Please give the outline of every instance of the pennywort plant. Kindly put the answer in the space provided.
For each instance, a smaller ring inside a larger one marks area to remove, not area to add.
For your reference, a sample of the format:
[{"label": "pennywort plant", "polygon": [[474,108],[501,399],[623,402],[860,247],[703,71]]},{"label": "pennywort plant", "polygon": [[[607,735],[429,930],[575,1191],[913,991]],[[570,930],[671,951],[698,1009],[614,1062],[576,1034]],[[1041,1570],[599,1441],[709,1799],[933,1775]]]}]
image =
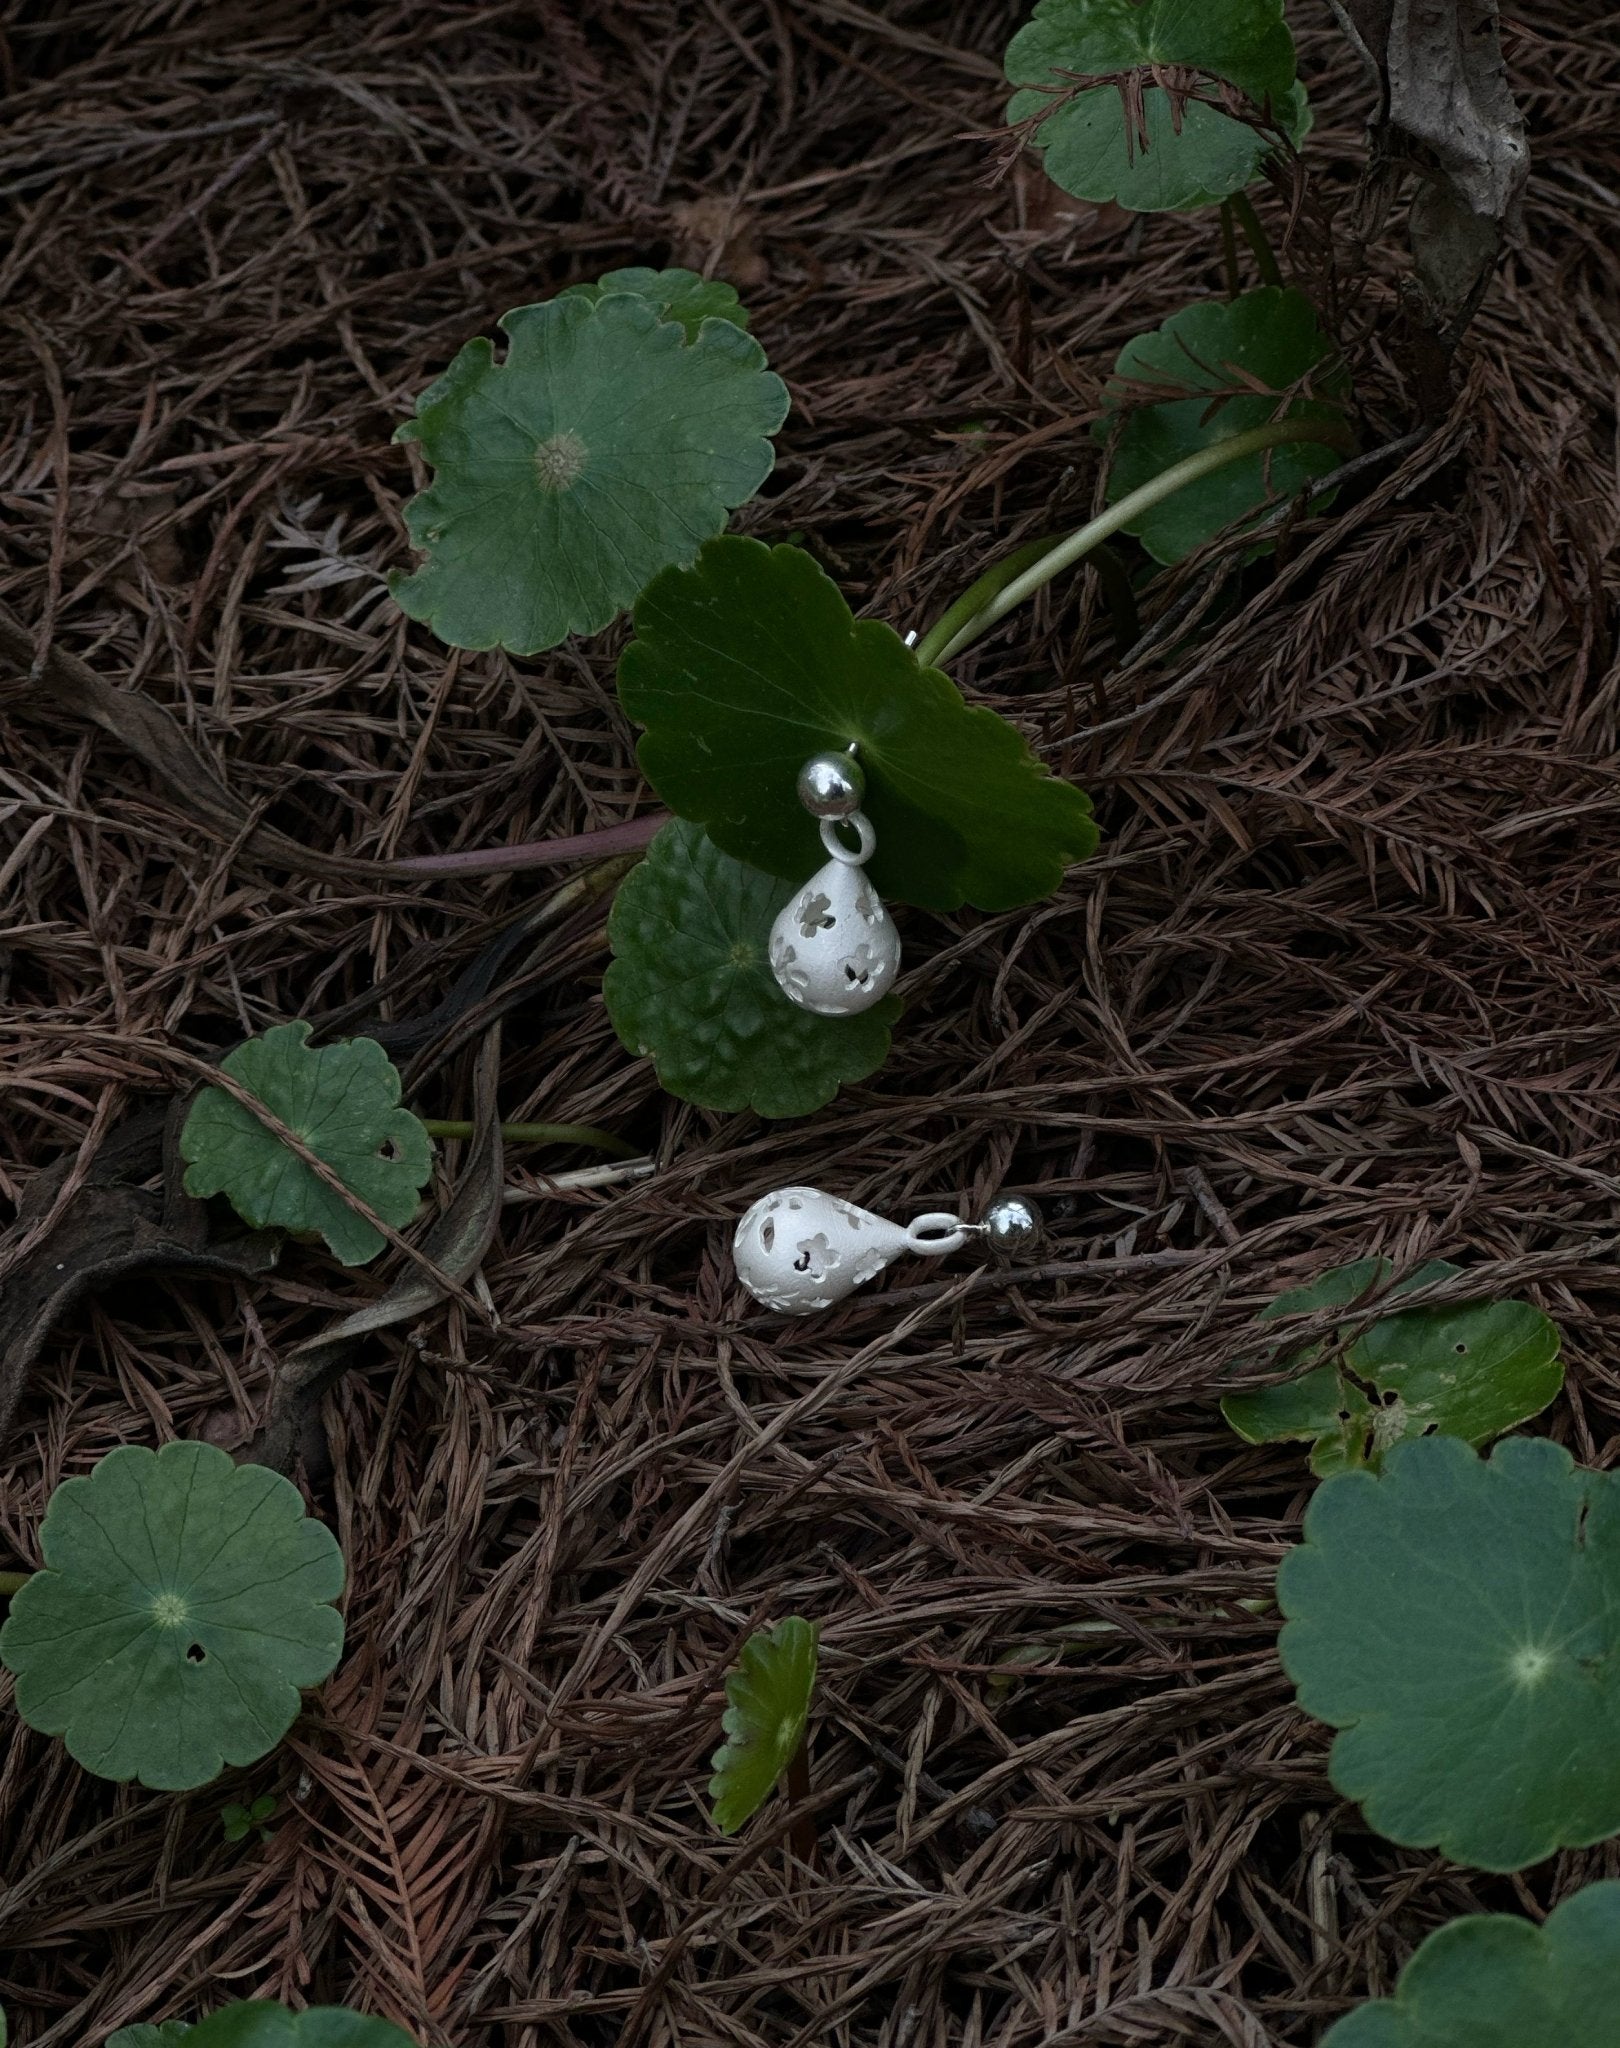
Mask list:
[{"label": "pennywort plant", "polygon": [[[182,1126],[179,1148],[186,1165],[185,1190],[195,1197],[225,1196],[244,1223],[307,1243],[321,1242],[344,1265],[366,1264],[385,1248],[384,1227],[399,1231],[416,1218],[438,1140],[471,1138],[471,1123],[420,1118],[401,1105],[402,1079],[380,1043],[363,1037],[310,1047],[311,1023],[297,1019],[246,1041],[220,1060],[220,1071],[234,1087],[214,1083],[198,1090]],[[628,1157],[634,1149],[610,1132],[579,1124],[513,1122],[500,1125],[503,1142],[573,1144]]]},{"label": "pennywort plant", "polygon": [[[384,1223],[398,1230],[414,1218],[433,1162],[433,1143],[421,1120],[400,1106],[401,1078],[379,1043],[362,1037],[312,1049],[309,1022],[300,1020],[272,1028],[226,1055],[219,1067],[240,1089],[236,1094],[212,1085],[197,1093],[179,1138],[187,1193],[200,1198],[224,1194],[247,1224],[323,1242],[341,1264],[356,1265],[376,1257],[388,1240],[344,1198],[344,1191],[364,1202]],[[301,1159],[255,1110],[255,1103],[282,1124],[330,1170],[329,1180]]]},{"label": "pennywort plant", "polygon": [[[1420,1291],[1463,1278],[1457,1267],[1433,1261],[1396,1284],[1390,1261],[1372,1257],[1331,1271],[1272,1302],[1260,1320],[1343,1314],[1325,1338],[1282,1355],[1284,1379],[1222,1400],[1226,1420],[1249,1442],[1306,1441],[1321,1481],[1277,1580],[1281,1660],[1304,1710],[1333,1728],[1330,1781],[1387,1838],[1492,1872],[1513,1873],[1568,1847],[1588,1847],[1620,1833],[1620,1769],[1613,1740],[1620,1688],[1620,1475],[1586,1470],[1549,1440],[1505,1436],[1485,1458],[1478,1448],[1546,1407],[1562,1386],[1559,1329],[1533,1305],[1519,1301],[1423,1302]],[[1564,1901],[1541,1928],[1511,1915],[1465,1916],[1433,1932],[1408,1963],[1392,1996],[1366,2002],[1328,2029],[1322,2048],[1547,2048],[1573,2041],[1620,2042],[1620,1884],[1596,1883]]]},{"label": "pennywort plant", "polygon": [[1398,1307],[1403,1298],[1432,1285],[1461,1278],[1461,1269],[1444,1261],[1431,1261],[1391,1288],[1394,1268],[1386,1258],[1369,1258],[1328,1272],[1309,1285],[1283,1293],[1262,1312],[1260,1321],[1271,1322],[1354,1305],[1377,1294],[1386,1308],[1360,1327],[1353,1318],[1338,1326],[1334,1340],[1283,1355],[1281,1366],[1287,1377],[1263,1389],[1227,1395],[1220,1406],[1229,1425],[1249,1443],[1309,1442],[1311,1470],[1321,1477],[1340,1470],[1379,1466],[1389,1447],[1410,1438],[1441,1432],[1480,1447],[1541,1412],[1555,1399],[1563,1384],[1560,1330],[1530,1303],[1513,1300]]},{"label": "pennywort plant", "polygon": [[1574,2048],[1620,2048],[1620,1882],[1593,1882],[1562,1901],[1540,1927],[1511,1914],[1476,1915],[1449,1922],[1427,1937],[1403,1969],[1393,1996],[1369,2001],[1338,2021],[1323,2038],[1322,2048]]},{"label": "pennywort plant", "polygon": [[[512,346],[500,366],[486,342],[469,344],[401,431],[435,470],[405,518],[425,561],[392,584],[399,602],[451,644],[531,654],[633,607],[633,637],[619,663],[619,699],[642,732],[636,760],[673,813],[610,914],[606,1007],[627,1048],[650,1057],[668,1091],[706,1108],[803,1117],[882,1063],[900,1007],[892,1000],[854,1019],[797,1011],[770,976],[766,944],[776,912],[826,856],[794,789],[810,756],[855,751],[878,849],[867,873],[883,900],[938,911],[1010,909],[1045,898],[1099,842],[1088,796],[1046,771],[1016,726],[965,697],[940,665],[1113,533],[1133,529],[1165,560],[1325,470],[1349,441],[1332,397],[1342,388],[1308,302],[1273,288],[1201,314],[1195,333],[1145,337],[1112,391],[1126,481],[1109,510],[1070,537],[992,570],[913,645],[878,618],[859,618],[806,549],[726,536],[718,528],[764,479],[785,399],[729,290],[677,271],[621,270],[503,319]],[[1148,372],[1179,393],[1137,413],[1130,395]],[[1289,389],[1318,368],[1310,395]]]},{"label": "pennywort plant", "polygon": [[[1048,176],[1074,196],[1146,212],[1219,208],[1230,295],[1199,302],[1123,347],[1094,433],[1114,450],[1108,474],[1109,514],[1159,562],[1174,563],[1275,500],[1301,492],[1340,462],[1353,445],[1345,414],[1348,377],[1306,294],[1288,287],[1246,190],[1268,167],[1295,155],[1311,124],[1281,0],[1042,0],[1006,52],[1009,127],[1038,150]],[[1260,281],[1258,290],[1238,290],[1237,233],[1248,244]]]},{"label": "pennywort plant", "polygon": [[426,554],[420,569],[392,584],[400,607],[454,645],[530,655],[608,624],[661,570],[689,562],[734,509],[754,495],[773,464],[770,436],[783,424],[789,400],[730,289],[682,271],[623,270],[543,304],[516,308],[499,322],[510,344],[500,364],[486,339],[471,340],[422,398],[395,439],[417,444],[437,478],[406,510],[411,540]]},{"label": "pennywort plant", "polygon": [[722,532],[767,476],[788,402],[730,286],[680,270],[621,269],[504,315],[505,357],[475,339],[429,388],[400,432],[432,474],[405,514],[420,565],[391,586],[404,609],[452,645],[530,656],[631,610],[633,634],[617,667],[620,704],[641,730],[638,763],[673,817],[623,884],[610,918],[605,1003],[620,1037],[676,1095],[708,1108],[803,1116],[882,1063],[900,1009],[893,997],[857,1017],[797,1010],[771,975],[766,951],[773,918],[827,856],[794,788],[808,758],[855,752],[877,841],[868,880],[884,901],[936,912],[1012,909],[1048,897],[1099,837],[1084,793],[1050,774],[1014,725],[965,698],[946,666],[1018,605],[1121,533],[1137,536],[1148,559],[1169,563],[1315,485],[1351,450],[1344,368],[1308,297],[1286,285],[1243,189],[1306,134],[1308,116],[1280,0],[1044,0],[1009,49],[1010,121],[1066,190],[1147,210],[1222,205],[1230,241],[1240,226],[1261,275],[1258,288],[1192,306],[1120,351],[1095,430],[1108,471],[1108,506],[1078,529],[994,564],[919,637],[853,613],[808,551]]},{"label": "pennywort plant", "polygon": [[637,758],[675,817],[622,888],[608,928],[614,956],[603,993],[622,1040],[653,1059],[665,1087],[707,1107],[805,1115],[882,1063],[898,1003],[850,1019],[799,1011],[773,981],[766,954],[772,919],[825,854],[794,792],[801,766],[813,754],[857,749],[880,848],[870,880],[886,898],[936,910],[1008,907],[1047,895],[1097,838],[1085,795],[1045,771],[1020,733],[985,707],[968,705],[949,678],[882,621],[857,621],[837,588],[804,549],[718,535],[727,513],[763,482],[787,401],[731,292],[682,272],[621,271],[504,319],[512,346],[503,365],[476,342],[424,396],[407,430],[437,472],[406,516],[426,561],[394,586],[401,603],[454,644],[532,653],[633,603],[634,636],[619,666],[620,701],[643,730]]},{"label": "pennywort plant", "polygon": [[17,1713],[31,1728],[60,1738],[77,1762],[100,1777],[176,1792],[200,1786],[230,1767],[254,1763],[279,1743],[300,1710],[300,1693],[329,1677],[342,1651],[344,1559],[329,1529],[307,1515],[296,1487],[266,1467],[236,1464],[214,1445],[181,1441],[155,1452],[129,1445],[108,1453],[86,1477],[64,1480],[51,1497],[39,1532],[44,1569],[12,1577],[10,1612],[0,1632],[0,1660],[14,1676]]},{"label": "pennywort plant", "polygon": [[1620,1831],[1620,1751],[1613,1738],[1620,1698],[1620,1475],[1584,1470],[1560,1447],[1543,1439],[1508,1438],[1486,1460],[1456,1437],[1433,1435],[1396,1444],[1379,1471],[1344,1471],[1324,1481],[1309,1504],[1303,1543],[1286,1557],[1278,1580],[1282,1658],[1305,1710],[1338,1729],[1329,1768],[1336,1789],[1362,1806],[1371,1826],[1405,1847],[1437,1847],[1455,1861],[1506,1873],[1539,1861],[1560,1848],[1592,1845]]},{"label": "pennywort plant", "polygon": [[1280,0],[1042,0],[1006,51],[1006,76],[1018,88],[1007,117],[1039,149],[1048,175],[1072,196],[1142,211],[1184,210],[1227,201],[1254,181],[1269,156],[1302,140],[1310,122],[1303,92],[1295,76],[1295,50]]},{"label": "pennywort plant", "polygon": [[[1336,1729],[1328,1774],[1380,1834],[1491,1871],[1514,1872],[1565,1847],[1588,1846],[1620,1832],[1620,1767],[1611,1737],[1620,1691],[1620,1476],[1584,1470],[1553,1442],[1503,1435],[1553,1401],[1563,1381],[1559,1329],[1529,1302],[1415,1302],[1409,1297],[1462,1277],[1457,1267],[1434,1261],[1394,1285],[1391,1263],[1378,1257],[1333,1270],[1272,1302],[1261,1321],[1343,1313],[1326,1338],[1282,1355],[1284,1379],[1222,1400],[1225,1418],[1248,1442],[1307,1441],[1321,1483],[1309,1505],[1302,1540],[1278,1572],[1282,1662],[1306,1711]],[[1356,2042],[1405,2041],[1394,2007],[1345,2036]],[[1487,1460],[1478,1449],[1503,1436]]]},{"label": "pennywort plant", "polygon": [[174,2019],[157,2024],[139,2024],[118,2030],[107,2043],[107,2048],[185,2048],[415,2048],[413,2038],[393,2023],[338,2007],[318,2007],[295,2012],[271,2001],[243,2001],[226,2006],[193,2024]]}]

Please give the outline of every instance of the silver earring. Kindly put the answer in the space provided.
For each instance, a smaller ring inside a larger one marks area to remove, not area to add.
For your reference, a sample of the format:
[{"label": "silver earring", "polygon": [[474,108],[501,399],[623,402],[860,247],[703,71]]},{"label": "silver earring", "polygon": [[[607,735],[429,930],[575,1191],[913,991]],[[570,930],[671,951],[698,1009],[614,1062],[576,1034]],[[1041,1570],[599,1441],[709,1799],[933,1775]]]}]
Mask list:
[{"label": "silver earring", "polygon": [[876,1276],[903,1252],[932,1257],[954,1252],[975,1236],[1004,1253],[1028,1249],[1040,1235],[1039,1215],[1031,1203],[1014,1197],[997,1200],[979,1223],[969,1223],[950,1212],[929,1212],[903,1227],[859,1206],[810,1187],[796,1186],[774,1191],[754,1203],[737,1224],[733,1242],[735,1268],[744,1288],[763,1305],[795,1316],[830,1307]]},{"label": "silver earring", "polygon": [[[899,968],[900,940],[896,926],[862,870],[877,846],[875,832],[861,809],[865,778],[852,752],[821,754],[807,762],[798,779],[799,800],[820,825],[820,834],[829,859],[778,914],[772,929],[768,958],[777,983],[794,1004],[815,1014],[834,1017],[858,1014],[880,1001],[893,984]],[[848,844],[845,833],[854,833],[855,845]]]}]

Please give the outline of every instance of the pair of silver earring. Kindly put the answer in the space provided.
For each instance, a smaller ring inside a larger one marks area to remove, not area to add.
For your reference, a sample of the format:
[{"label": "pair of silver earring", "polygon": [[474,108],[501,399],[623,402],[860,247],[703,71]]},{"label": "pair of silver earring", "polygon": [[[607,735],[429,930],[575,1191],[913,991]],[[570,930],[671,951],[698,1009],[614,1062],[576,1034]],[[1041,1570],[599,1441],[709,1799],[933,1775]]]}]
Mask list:
[{"label": "pair of silver earring", "polygon": [[[876,847],[876,833],[861,808],[866,786],[854,746],[845,753],[819,754],[806,763],[798,778],[798,799],[818,824],[828,860],[784,907],[773,925],[768,956],[774,977],[789,1001],[820,1016],[851,1016],[871,1007],[890,991],[900,965],[900,938],[893,921],[863,871]],[[733,1249],[737,1275],[750,1295],[773,1309],[799,1316],[830,1307],[879,1274],[903,1252],[929,1257],[949,1254],[976,1237],[1003,1253],[1024,1250],[1039,1237],[1039,1219],[1032,1205],[1019,1199],[998,1200],[976,1224],[947,1212],[928,1212],[905,1227],[815,1187],[795,1186],[772,1192],[753,1204],[736,1227]]]}]

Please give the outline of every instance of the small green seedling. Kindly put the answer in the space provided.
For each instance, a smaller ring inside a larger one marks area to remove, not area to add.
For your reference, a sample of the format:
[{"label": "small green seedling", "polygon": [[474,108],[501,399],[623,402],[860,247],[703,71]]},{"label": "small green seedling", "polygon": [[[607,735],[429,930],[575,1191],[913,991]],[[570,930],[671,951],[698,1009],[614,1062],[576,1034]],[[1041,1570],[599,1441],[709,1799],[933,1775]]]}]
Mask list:
[{"label": "small green seedling", "polygon": [[1505,1873],[1540,1861],[1562,1847],[1587,1847],[1620,1831],[1620,1477],[1582,1469],[1560,1447],[1542,1439],[1508,1438],[1484,1461],[1459,1438],[1436,1435],[1396,1444],[1379,1473],[1344,1471],[1322,1482],[1307,1511],[1303,1542],[1285,1558],[1278,1578],[1282,1660],[1304,1710],[1338,1729],[1329,1766],[1335,1789],[1362,1805],[1370,1826],[1406,1847],[1438,1847],[1455,1861]]},{"label": "small green seedling", "polygon": [[[301,1020],[274,1027],[225,1056],[220,1067],[288,1127],[382,1220],[397,1230],[412,1221],[420,1206],[420,1191],[432,1172],[433,1144],[421,1121],[400,1106],[400,1076],[380,1044],[362,1037],[311,1049],[309,1023]],[[254,1228],[279,1228],[301,1238],[322,1238],[341,1263],[354,1266],[375,1257],[388,1242],[374,1226],[356,1213],[243,1104],[218,1087],[207,1087],[195,1099],[182,1130],[179,1149],[187,1163],[184,1187],[195,1197],[224,1194],[240,1216]]]},{"label": "small green seedling", "polygon": [[1028,1671],[1039,1667],[1049,1669],[1088,1648],[1099,1637],[1120,1635],[1120,1624],[1104,1621],[1083,1621],[1054,1628],[1046,1637],[1016,1645],[998,1657],[988,1684],[989,1698],[998,1702],[1005,1699]]},{"label": "small green seedling", "polygon": [[[732,1835],[759,1810],[785,1772],[789,1774],[789,1794],[797,1801],[809,1792],[805,1746],[806,1726],[818,1669],[819,1625],[790,1616],[772,1628],[756,1632],[745,1644],[737,1666],[724,1683],[727,1705],[721,1722],[726,1739],[713,1757],[709,1790],[715,1822],[723,1834]],[[807,1847],[814,1848],[814,1827],[810,1822]]]},{"label": "small green seedling", "polygon": [[262,1842],[267,1843],[272,1839],[273,1829],[267,1824],[276,1812],[277,1800],[273,1794],[259,1795],[249,1806],[234,1803],[225,1805],[220,1811],[223,1839],[232,1845],[243,1841],[256,1829]]},{"label": "small green seedling", "polygon": [[391,2022],[334,2007],[313,2008],[295,2013],[270,2001],[232,2003],[194,2024],[168,2020],[160,2026],[138,2025],[119,2030],[107,2043],[107,2048],[178,2048],[183,2041],[185,2048],[416,2048],[412,2038]]},{"label": "small green seedling", "polygon": [[786,1002],[771,973],[768,952],[772,921],[793,892],[792,885],[729,857],[697,826],[678,819],[665,826],[617,893],[607,934],[614,954],[602,990],[611,1020],[627,1049],[653,1058],[661,1086],[683,1099],[711,1109],[776,1117],[808,1115],[829,1102],[842,1084],[864,1078],[884,1062],[901,1005],[892,995],[859,1016],[823,1017]]},{"label": "small green seedling", "polygon": [[[1396,1441],[1437,1432],[1461,1438],[1479,1448],[1543,1410],[1559,1393],[1563,1380],[1559,1328],[1529,1303],[1511,1301],[1409,1308],[1382,1315],[1348,1344],[1336,1361],[1313,1366],[1316,1350],[1292,1353],[1283,1364],[1303,1371],[1278,1385],[1225,1397],[1220,1406],[1229,1425],[1247,1442],[1310,1441],[1311,1469],[1318,1475],[1378,1464]],[[1353,1304],[1390,1279],[1391,1262],[1375,1257],[1329,1272],[1310,1285],[1283,1294],[1260,1315],[1263,1322]],[[1460,1275],[1462,1269],[1438,1260],[1427,1264],[1390,1292],[1391,1303],[1423,1286]],[[1341,1344],[1355,1328],[1346,1323],[1337,1334]]]},{"label": "small green seedling", "polygon": [[1371,2001],[1342,2018],[1325,2035],[1320,2048],[1620,2048],[1620,1882],[1593,1882],[1558,1905],[1540,1928],[1514,1915],[1477,1915],[1451,1921],[1430,1934],[1403,1968],[1393,1997]]},{"label": "small green seedling", "polygon": [[17,1713],[40,1733],[61,1736],[76,1761],[99,1776],[162,1790],[187,1790],[262,1757],[279,1742],[300,1710],[300,1691],[327,1678],[341,1654],[344,1624],[334,1605],[343,1590],[345,1565],[335,1537],[308,1515],[296,1487],[273,1470],[234,1462],[213,1445],[183,1441],[156,1452],[128,1445],[108,1453],[87,1477],[66,1480],[53,1493],[39,1533],[45,1565],[16,1592],[0,1636],[0,1659],[15,1676]]}]

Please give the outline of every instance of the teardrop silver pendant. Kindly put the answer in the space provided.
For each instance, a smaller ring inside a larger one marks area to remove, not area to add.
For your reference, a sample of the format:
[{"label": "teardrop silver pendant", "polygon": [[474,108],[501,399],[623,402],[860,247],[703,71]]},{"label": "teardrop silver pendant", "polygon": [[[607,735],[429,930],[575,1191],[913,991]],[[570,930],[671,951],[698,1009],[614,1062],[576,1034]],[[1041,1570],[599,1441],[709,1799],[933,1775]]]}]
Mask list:
[{"label": "teardrop silver pendant", "polygon": [[[795,1005],[819,1015],[839,1017],[859,1014],[884,998],[897,976],[900,958],[900,933],[863,871],[876,846],[875,830],[859,807],[865,781],[851,756],[831,754],[813,758],[798,778],[801,802],[820,822],[820,834],[829,859],[779,912],[772,929],[768,958],[777,983]],[[842,835],[854,832],[854,846]]]},{"label": "teardrop silver pendant", "polygon": [[1039,1235],[1039,1221],[1031,1204],[1008,1198],[993,1204],[982,1223],[967,1223],[951,1212],[929,1212],[904,1227],[857,1205],[806,1185],[775,1190],[754,1203],[737,1224],[732,1245],[738,1279],[754,1298],[772,1309],[800,1316],[833,1306],[878,1275],[899,1255],[939,1256],[957,1250],[972,1237],[981,1237],[999,1251],[1026,1249]]}]

